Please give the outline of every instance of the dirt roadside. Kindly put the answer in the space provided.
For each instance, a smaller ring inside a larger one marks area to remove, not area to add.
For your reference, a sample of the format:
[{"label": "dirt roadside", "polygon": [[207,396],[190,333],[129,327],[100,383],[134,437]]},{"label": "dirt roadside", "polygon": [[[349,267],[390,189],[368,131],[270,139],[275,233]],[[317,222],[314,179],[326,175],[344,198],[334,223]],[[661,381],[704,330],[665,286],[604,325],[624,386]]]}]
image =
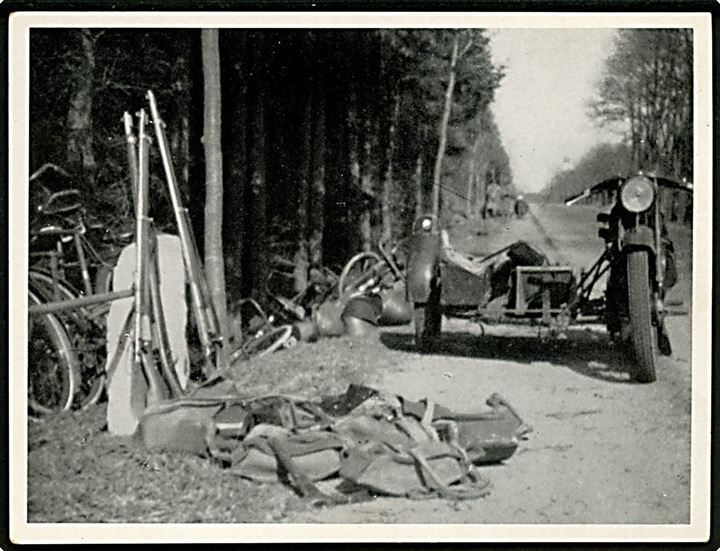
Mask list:
[{"label": "dirt roadside", "polygon": [[[415,352],[410,328],[384,330],[380,340],[392,360],[374,383],[381,388],[413,398],[428,396],[461,412],[480,409],[486,397],[496,390],[506,397],[535,430],[512,458],[502,465],[481,469],[492,481],[492,493],[484,499],[458,504],[440,500],[420,501],[387,499],[326,510],[321,515],[307,511],[287,516],[285,522],[366,523],[573,523],[689,523],[690,506],[690,420],[691,380],[689,315],[669,319],[673,356],[661,359],[658,381],[647,386],[629,383],[618,351],[613,348],[602,327],[574,331],[564,341],[544,341],[524,329],[489,326],[483,338],[477,325],[455,319],[445,323],[443,339],[437,353],[425,356]],[[455,247],[480,254],[522,238],[546,252],[554,262],[589,267],[604,245],[596,236],[595,209],[580,207],[573,210],[558,206],[533,207],[533,215],[520,222],[510,222],[491,238],[479,236],[469,227],[453,232]],[[674,231],[682,279],[673,298],[682,298],[689,310],[691,232],[685,229]]]}]

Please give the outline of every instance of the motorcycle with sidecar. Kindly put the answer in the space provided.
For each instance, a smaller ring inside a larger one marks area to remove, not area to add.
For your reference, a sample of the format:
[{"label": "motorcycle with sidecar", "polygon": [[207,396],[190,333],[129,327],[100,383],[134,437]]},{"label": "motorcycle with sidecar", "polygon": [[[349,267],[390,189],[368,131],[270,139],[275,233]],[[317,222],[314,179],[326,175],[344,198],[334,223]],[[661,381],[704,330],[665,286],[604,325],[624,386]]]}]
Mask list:
[{"label": "motorcycle with sidecar", "polygon": [[[647,383],[656,380],[658,356],[672,353],[665,321],[667,311],[665,304],[666,293],[678,281],[673,248],[663,216],[660,189],[692,191],[692,186],[666,178],[639,173],[633,176],[612,178],[601,182],[566,200],[566,206],[598,194],[610,194],[613,198],[611,210],[596,215],[600,224],[599,235],[605,242],[605,249],[590,269],[578,273],[570,266],[552,265],[543,253],[523,241],[519,241],[483,257],[474,257],[457,251],[450,245],[447,234],[432,215],[421,216],[414,222],[406,271],[406,296],[414,308],[415,345],[422,351],[432,350],[441,332],[442,316],[465,318],[480,322],[515,323],[547,326],[552,333],[562,333],[571,325],[604,323],[611,339],[627,352],[629,377],[638,382]],[[594,287],[604,277],[607,284],[601,297],[591,296]]]}]

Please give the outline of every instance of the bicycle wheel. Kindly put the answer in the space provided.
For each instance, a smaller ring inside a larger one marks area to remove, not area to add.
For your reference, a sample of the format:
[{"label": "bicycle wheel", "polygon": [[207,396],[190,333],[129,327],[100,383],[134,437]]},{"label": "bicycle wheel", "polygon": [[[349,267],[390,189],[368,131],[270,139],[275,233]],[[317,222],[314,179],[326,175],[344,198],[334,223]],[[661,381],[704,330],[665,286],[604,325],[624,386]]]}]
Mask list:
[{"label": "bicycle wheel", "polygon": [[[75,406],[83,409],[98,402],[104,389],[105,384],[104,363],[106,351],[105,346],[105,331],[103,319],[98,319],[98,311],[91,307],[83,307],[78,309],[67,310],[54,315],[62,325],[70,342],[70,346],[76,357],[79,368],[80,378],[75,394]],[[32,271],[29,275],[31,289],[43,301],[53,301],[55,297],[54,288],[56,284],[62,300],[69,300],[78,298],[79,294],[71,285],[63,281],[54,281],[51,276],[42,272]]]},{"label": "bicycle wheel", "polygon": [[281,325],[251,339],[243,345],[242,350],[247,357],[261,357],[271,353],[277,350],[281,347],[288,344],[291,340],[292,334],[292,325]]},{"label": "bicycle wheel", "polygon": [[[80,382],[80,371],[79,362],[66,331],[58,318],[53,313],[37,316],[28,316],[28,404],[32,413],[39,415],[47,415],[69,410]],[[28,291],[29,305],[37,305],[44,301],[34,292]]]},{"label": "bicycle wheel", "polygon": [[359,253],[352,257],[345,266],[340,275],[338,282],[338,292],[340,296],[354,292],[360,289],[362,285],[377,277],[381,267],[384,266],[389,270],[389,268],[380,257],[376,253],[367,251]]}]

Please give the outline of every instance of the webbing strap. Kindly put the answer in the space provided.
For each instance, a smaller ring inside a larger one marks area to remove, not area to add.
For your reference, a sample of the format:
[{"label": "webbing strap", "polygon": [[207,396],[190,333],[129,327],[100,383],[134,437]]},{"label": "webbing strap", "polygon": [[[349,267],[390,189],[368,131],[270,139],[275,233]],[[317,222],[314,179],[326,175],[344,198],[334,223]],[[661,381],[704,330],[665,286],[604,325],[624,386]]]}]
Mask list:
[{"label": "webbing strap", "polygon": [[[417,449],[408,449],[406,451],[415,461],[421,468],[428,491],[436,494],[443,498],[450,499],[474,499],[486,496],[489,492],[488,487],[490,483],[488,479],[480,476],[469,463],[464,465],[468,470],[463,478],[464,482],[450,486],[442,482],[438,477],[426,459]],[[426,497],[421,494],[414,494],[409,497]]]},{"label": "webbing strap", "polygon": [[425,399],[426,407],[421,420],[421,424],[425,427],[430,427],[432,422],[435,410],[435,402],[427,398]]}]

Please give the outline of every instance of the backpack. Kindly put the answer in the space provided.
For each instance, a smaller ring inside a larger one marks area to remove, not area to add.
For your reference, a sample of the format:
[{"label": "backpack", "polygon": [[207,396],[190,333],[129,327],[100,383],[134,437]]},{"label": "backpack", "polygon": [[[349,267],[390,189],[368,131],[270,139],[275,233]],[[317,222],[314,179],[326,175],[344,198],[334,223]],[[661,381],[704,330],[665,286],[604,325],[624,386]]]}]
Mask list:
[{"label": "backpack", "polygon": [[[503,398],[494,393],[487,401],[489,411],[470,414],[457,414],[429,400],[414,402],[361,385],[351,385],[344,394],[313,401],[286,395],[243,397],[235,395],[210,396],[171,400],[150,406],[141,417],[138,435],[149,450],[191,453],[210,457],[239,476],[258,481],[282,481],[290,483],[298,493],[319,505],[349,502],[359,497],[376,494],[417,498],[437,496],[450,499],[478,498],[488,493],[489,481],[477,472],[476,465],[506,460],[514,453],[519,441],[530,429]],[[339,475],[345,490],[356,490],[353,494],[327,494],[319,490],[314,482]]]}]

